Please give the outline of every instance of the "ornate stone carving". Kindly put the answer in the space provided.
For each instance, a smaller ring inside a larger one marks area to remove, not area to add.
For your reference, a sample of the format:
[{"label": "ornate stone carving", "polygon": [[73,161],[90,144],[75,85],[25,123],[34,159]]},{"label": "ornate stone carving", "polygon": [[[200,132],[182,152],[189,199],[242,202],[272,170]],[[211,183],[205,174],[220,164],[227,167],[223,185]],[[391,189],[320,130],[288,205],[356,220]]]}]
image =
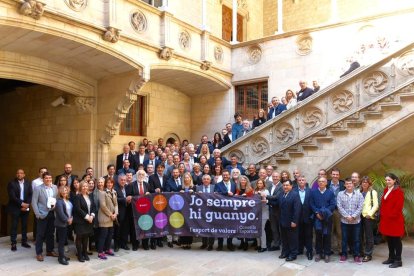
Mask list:
[{"label": "ornate stone carving", "polygon": [[24,0],[19,9],[19,13],[20,13],[26,16],[29,16],[37,20],[40,19],[44,12],[44,7],[46,4],[40,1],[36,0]]},{"label": "ornate stone carving", "polygon": [[203,60],[200,66],[200,68],[203,70],[209,70],[212,64],[211,63],[211,62]]},{"label": "ornate stone carving", "polygon": [[367,107],[367,110],[370,111],[379,111],[380,109],[379,103],[377,103],[379,102],[375,103]]},{"label": "ornate stone carving", "polygon": [[389,102],[394,102],[395,100],[395,95],[390,95],[382,99],[382,102],[391,103]]},{"label": "ornate stone carving", "polygon": [[342,121],[340,121],[331,125],[332,128],[343,128],[344,126],[344,122]]},{"label": "ornate stone carving", "polygon": [[297,37],[296,42],[297,49],[296,50],[297,54],[302,55],[307,55],[312,51],[313,43],[313,39],[310,34],[302,34]]},{"label": "ornate stone carving", "polygon": [[141,70],[138,75],[136,80],[131,83],[130,86],[126,92],[125,95],[119,103],[117,108],[108,124],[106,126],[105,131],[101,137],[99,141],[103,144],[110,144],[112,138],[116,135],[121,124],[129,110],[129,109],[136,100],[137,99],[137,95],[142,87],[148,80],[143,77],[143,73]]},{"label": "ornate stone carving", "polygon": [[292,142],[294,138],[295,134],[293,126],[290,123],[284,122],[275,127],[275,134],[276,138],[279,143],[286,144]]},{"label": "ornate stone carving", "polygon": [[159,54],[159,58],[165,60],[170,60],[173,56],[173,49],[168,47],[164,47],[160,50]]},{"label": "ornate stone carving", "polygon": [[147,24],[148,26],[147,20],[144,14],[140,11],[135,11],[131,16],[131,24],[134,30],[138,33],[142,33],[146,31],[147,29]]},{"label": "ornate stone carving", "polygon": [[281,152],[277,152],[274,156],[280,158],[285,156],[285,151],[279,151]]},{"label": "ornate stone carving", "polygon": [[87,0],[65,0],[66,5],[70,8],[75,11],[80,11],[84,9],[87,5]]},{"label": "ornate stone carving", "polygon": [[191,47],[191,38],[190,34],[186,31],[185,30],[181,32],[179,36],[179,43],[180,47],[184,50],[189,50]]},{"label": "ornate stone carving", "polygon": [[120,30],[113,27],[106,27],[107,31],[103,34],[103,40],[110,42],[115,43],[119,40],[120,34]]},{"label": "ornate stone carving", "polygon": [[217,45],[216,45],[214,49],[214,57],[216,61],[216,62],[220,63],[223,62],[223,57],[224,53],[223,55],[223,50],[221,46]]},{"label": "ornate stone carving", "polygon": [[352,93],[346,90],[344,90],[339,92],[332,95],[330,99],[331,99],[332,106],[333,110],[337,113],[341,113],[346,112],[350,110],[354,102],[354,97]]},{"label": "ornate stone carving", "polygon": [[409,92],[414,92],[414,83],[412,83],[408,85],[401,89],[401,92],[406,92],[404,93]]},{"label": "ornate stone carving", "polygon": [[396,66],[400,72],[404,75],[408,76],[409,75],[414,75],[414,50],[411,50],[404,53],[398,58],[396,62]]},{"label": "ornate stone carving", "polygon": [[236,150],[231,151],[228,156],[230,157],[235,156],[237,157],[240,163],[244,163],[245,161],[245,157],[243,153],[244,152],[240,152],[242,151],[236,149]]},{"label": "ornate stone carving", "polygon": [[259,63],[262,57],[262,50],[260,46],[258,45],[253,45],[249,47],[247,52],[248,56],[248,62],[251,64],[255,64]]},{"label": "ornate stone carving", "polygon": [[261,156],[265,154],[269,151],[269,144],[267,140],[265,138],[261,137],[256,137],[251,143],[251,147],[253,152],[257,155]]},{"label": "ornate stone carving", "polygon": [[321,125],[323,121],[323,113],[319,108],[315,107],[310,107],[302,113],[302,120],[306,128],[311,129],[311,128],[315,128]]},{"label": "ornate stone carving", "polygon": [[380,71],[376,71],[367,76],[363,81],[363,86],[364,90],[368,95],[372,96],[376,96],[384,92],[385,90],[388,86],[389,81],[388,80],[388,76],[384,73]]},{"label": "ornate stone carving", "polygon": [[95,102],[96,102],[94,97],[76,97],[74,101],[75,105],[78,107],[79,112],[92,112],[94,105],[95,107]]}]

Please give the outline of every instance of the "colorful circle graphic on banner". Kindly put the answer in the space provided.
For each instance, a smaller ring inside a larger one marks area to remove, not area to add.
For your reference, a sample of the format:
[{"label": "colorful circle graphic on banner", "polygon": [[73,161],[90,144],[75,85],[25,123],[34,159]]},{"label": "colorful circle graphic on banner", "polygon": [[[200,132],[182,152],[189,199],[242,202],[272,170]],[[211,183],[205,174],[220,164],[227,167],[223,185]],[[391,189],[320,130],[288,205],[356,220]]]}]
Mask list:
[{"label": "colorful circle graphic on banner", "polygon": [[151,203],[149,199],[145,197],[140,197],[136,202],[136,209],[139,213],[144,214],[148,213],[151,208]]},{"label": "colorful circle graphic on banner", "polygon": [[170,208],[176,211],[181,210],[183,208],[184,204],[184,200],[181,195],[179,195],[175,194],[177,195],[172,195],[169,200],[169,204]]},{"label": "colorful circle graphic on banner", "polygon": [[153,219],[148,215],[142,215],[138,220],[138,226],[144,231],[146,231],[152,228],[153,224]]},{"label": "colorful circle graphic on banner", "polygon": [[159,213],[155,216],[154,221],[154,223],[157,228],[162,229],[167,225],[168,221],[167,215],[163,213]]},{"label": "colorful circle graphic on banner", "polygon": [[156,210],[160,212],[164,210],[165,209],[167,205],[167,201],[164,195],[156,195],[153,199],[153,205]]},{"label": "colorful circle graphic on banner", "polygon": [[174,212],[170,215],[169,220],[169,222],[171,226],[177,229],[182,227],[184,224],[184,218],[182,214],[178,212]]}]

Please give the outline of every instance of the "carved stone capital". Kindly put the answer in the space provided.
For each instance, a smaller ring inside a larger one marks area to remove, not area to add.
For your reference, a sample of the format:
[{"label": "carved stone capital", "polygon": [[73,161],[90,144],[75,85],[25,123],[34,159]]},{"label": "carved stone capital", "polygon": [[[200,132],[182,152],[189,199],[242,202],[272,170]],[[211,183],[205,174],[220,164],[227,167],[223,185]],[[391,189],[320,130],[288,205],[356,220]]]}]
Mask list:
[{"label": "carved stone capital", "polygon": [[212,63],[208,61],[205,60],[201,62],[200,68],[203,70],[209,70],[211,67]]},{"label": "carved stone capital", "polygon": [[29,16],[37,20],[40,19],[44,12],[44,7],[46,4],[40,1],[36,0],[24,0],[19,9],[19,13],[20,13],[26,16]]},{"label": "carved stone capital", "polygon": [[165,60],[170,60],[173,56],[173,49],[168,47],[164,47],[160,50],[159,54],[159,58]]},{"label": "carved stone capital", "polygon": [[103,40],[110,42],[115,43],[119,40],[120,34],[120,30],[116,28],[112,27],[106,27],[107,31],[103,34]]},{"label": "carved stone capital", "polygon": [[74,102],[78,109],[80,113],[88,113],[92,112],[96,102],[96,99],[93,97],[76,97],[74,100]]}]

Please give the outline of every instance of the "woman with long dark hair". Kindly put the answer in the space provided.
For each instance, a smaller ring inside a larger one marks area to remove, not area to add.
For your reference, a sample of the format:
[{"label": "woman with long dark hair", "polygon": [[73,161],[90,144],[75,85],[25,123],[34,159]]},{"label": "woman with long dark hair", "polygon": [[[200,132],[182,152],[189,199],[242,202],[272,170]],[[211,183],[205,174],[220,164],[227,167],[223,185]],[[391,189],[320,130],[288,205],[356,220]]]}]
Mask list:
[{"label": "woman with long dark hair", "polygon": [[212,144],[214,148],[215,149],[220,149],[223,145],[223,141],[220,133],[218,132],[217,131],[214,135],[213,139]]},{"label": "woman with long dark hair", "polygon": [[387,173],[385,176],[386,186],[381,201],[380,216],[379,231],[386,237],[388,245],[389,253],[388,259],[382,263],[389,265],[390,268],[402,267],[402,261],[401,257],[402,251],[402,245],[401,238],[404,234],[404,219],[403,215],[404,197],[403,191],[400,187],[398,177],[392,173]]}]

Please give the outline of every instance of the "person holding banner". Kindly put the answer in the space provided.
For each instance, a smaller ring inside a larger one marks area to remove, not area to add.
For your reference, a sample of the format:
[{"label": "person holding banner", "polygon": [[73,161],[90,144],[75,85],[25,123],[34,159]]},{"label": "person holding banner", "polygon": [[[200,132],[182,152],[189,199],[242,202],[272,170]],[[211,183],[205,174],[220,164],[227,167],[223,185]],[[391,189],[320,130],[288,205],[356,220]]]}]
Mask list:
[{"label": "person holding banner", "polygon": [[[254,191],[247,176],[243,175],[237,178],[239,182],[236,182],[236,191],[235,195],[240,196],[247,197],[251,197],[254,195]],[[248,240],[250,239],[245,238],[241,238],[241,243],[238,249],[242,249],[245,251],[249,250],[248,249]],[[237,170],[239,174],[238,169],[232,169],[232,174],[236,172]]]},{"label": "person holding banner", "polygon": [[[199,193],[214,193],[214,189],[215,185],[213,184],[211,184],[211,176],[209,175],[203,175],[202,180],[202,185],[196,186],[198,194]],[[213,238],[215,237],[206,238],[208,237],[203,237],[202,240],[202,244],[200,247],[200,249],[206,249],[206,247],[208,251],[212,251],[215,239]]]},{"label": "person holding banner", "polygon": [[[182,190],[182,179],[180,178],[180,174],[178,168],[173,168],[171,173],[172,177],[167,181],[167,184],[165,188],[165,192],[178,192]],[[172,248],[173,246],[173,237],[175,241],[176,237],[175,235],[174,237],[171,235],[167,235],[167,243],[168,247]]]},{"label": "person holding banner", "polygon": [[[182,189],[179,191],[182,193],[192,193],[195,191],[195,187],[194,187],[192,178],[190,172],[185,172],[183,178],[183,182]],[[193,237],[191,236],[181,236],[180,238],[180,242],[182,246],[183,249],[191,249],[191,245],[193,241]],[[210,175],[206,174],[207,175],[209,176]]]},{"label": "person holding banner", "polygon": [[[223,181],[220,182],[215,185],[214,192],[221,194],[225,196],[229,196],[231,197],[235,194],[236,190],[236,186],[235,183],[230,180],[230,173],[229,171],[225,169],[222,173]],[[227,247],[229,251],[234,251],[235,249],[232,243],[232,238],[227,238]],[[224,239],[222,238],[218,238],[218,246],[217,251],[222,251],[223,249],[223,245]]]},{"label": "person holding banner", "polygon": [[260,196],[261,197],[262,205],[262,221],[261,225],[262,231],[262,236],[259,238],[257,238],[258,249],[258,253],[261,253],[266,251],[267,249],[266,244],[265,225],[267,221],[269,218],[269,208],[267,204],[267,196],[269,196],[269,192],[265,185],[264,181],[262,179],[258,179],[256,183],[256,187],[254,193]]}]

